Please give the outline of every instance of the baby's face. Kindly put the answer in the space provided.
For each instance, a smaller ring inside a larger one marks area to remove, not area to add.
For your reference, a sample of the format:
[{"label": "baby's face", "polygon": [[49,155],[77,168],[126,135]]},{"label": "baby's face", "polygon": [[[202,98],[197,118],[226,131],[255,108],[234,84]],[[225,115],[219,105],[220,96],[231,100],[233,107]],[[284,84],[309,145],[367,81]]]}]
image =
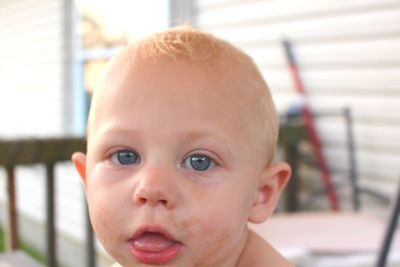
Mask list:
[{"label": "baby's face", "polygon": [[251,108],[244,108],[248,101],[238,93],[240,83],[231,78],[209,73],[191,63],[180,61],[174,63],[162,61],[156,64],[140,64],[125,77],[120,80],[109,76],[106,83],[108,88],[102,88],[95,99],[96,104],[88,142],[86,190],[92,222],[97,236],[109,253],[124,267],[158,265],[187,267],[192,266],[233,266],[245,244],[247,231],[247,223],[259,183],[259,177],[265,166],[265,158],[255,153],[257,144],[252,141],[252,125]]}]

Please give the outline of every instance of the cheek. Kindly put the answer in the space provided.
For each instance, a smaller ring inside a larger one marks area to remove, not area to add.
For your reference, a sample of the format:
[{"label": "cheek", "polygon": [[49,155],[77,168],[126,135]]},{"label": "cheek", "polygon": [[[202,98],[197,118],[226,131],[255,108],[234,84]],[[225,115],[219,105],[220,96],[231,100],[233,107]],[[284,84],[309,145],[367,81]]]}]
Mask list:
[{"label": "cheek", "polygon": [[126,240],[126,235],[124,235],[124,231],[121,229],[124,229],[121,224],[122,220],[119,216],[124,213],[119,210],[116,205],[111,202],[97,201],[93,198],[89,207],[89,212],[92,225],[94,231],[97,238],[100,242],[106,251],[116,260],[123,262],[124,259],[126,259],[126,253],[125,249],[122,245]]},{"label": "cheek", "polygon": [[[122,220],[121,216],[126,213],[122,212],[122,203],[118,202],[118,198],[114,198],[117,194],[111,189],[94,183],[89,183],[87,189],[87,198],[91,222],[96,235],[105,247],[109,243],[121,238],[120,235],[121,229],[120,225]],[[121,192],[117,195],[121,196]]]},{"label": "cheek", "polygon": [[95,232],[98,237],[101,237],[105,233],[104,228],[114,228],[114,223],[112,219],[114,215],[114,210],[110,208],[110,203],[103,202],[103,199],[98,200],[98,195],[88,194],[88,203],[90,218]]},{"label": "cheek", "polygon": [[238,206],[244,199],[233,201],[224,199],[224,196],[220,194],[218,198],[213,198],[209,195],[208,200],[215,199],[212,203],[208,201],[202,205],[199,205],[194,215],[178,224],[178,228],[186,229],[187,237],[191,241],[192,261],[198,266],[217,266],[231,256],[236,249],[240,246],[240,242],[247,224],[247,210],[243,207],[243,203]]},{"label": "cheek", "polygon": [[231,224],[227,221],[223,222],[219,221],[207,220],[209,221],[202,221],[196,233],[192,235],[192,240],[194,240],[193,251],[191,260],[194,264],[194,266],[218,266],[227,259],[231,257],[231,256],[238,246],[240,237],[241,228]]}]

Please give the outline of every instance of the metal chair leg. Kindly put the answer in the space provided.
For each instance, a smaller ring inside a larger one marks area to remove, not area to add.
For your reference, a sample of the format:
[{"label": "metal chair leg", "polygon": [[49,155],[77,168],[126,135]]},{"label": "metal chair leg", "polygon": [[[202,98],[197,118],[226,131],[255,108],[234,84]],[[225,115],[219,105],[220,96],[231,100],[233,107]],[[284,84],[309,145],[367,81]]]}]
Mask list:
[{"label": "metal chair leg", "polygon": [[396,197],[393,207],[388,225],[386,231],[382,246],[378,256],[376,267],[385,267],[387,263],[388,254],[393,241],[393,236],[394,236],[400,214],[400,183],[399,181],[399,186]]}]

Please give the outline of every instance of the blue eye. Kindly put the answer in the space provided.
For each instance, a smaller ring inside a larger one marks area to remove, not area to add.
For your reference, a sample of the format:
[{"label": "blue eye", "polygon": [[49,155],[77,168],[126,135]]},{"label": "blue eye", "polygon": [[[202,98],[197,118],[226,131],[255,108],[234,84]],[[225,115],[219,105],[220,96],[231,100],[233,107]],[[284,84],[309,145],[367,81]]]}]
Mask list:
[{"label": "blue eye", "polygon": [[207,156],[200,154],[196,154],[187,158],[184,163],[187,167],[191,168],[197,171],[205,171],[215,166],[215,162]]},{"label": "blue eye", "polygon": [[135,152],[128,150],[121,150],[116,152],[111,155],[111,159],[114,163],[118,164],[125,165],[137,164],[139,161],[139,155]]}]

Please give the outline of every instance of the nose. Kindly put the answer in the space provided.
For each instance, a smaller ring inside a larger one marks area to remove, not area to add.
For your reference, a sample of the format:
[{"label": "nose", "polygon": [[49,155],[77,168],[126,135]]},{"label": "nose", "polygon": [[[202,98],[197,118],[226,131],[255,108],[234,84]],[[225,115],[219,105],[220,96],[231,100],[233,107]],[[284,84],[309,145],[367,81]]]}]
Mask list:
[{"label": "nose", "polygon": [[159,168],[143,168],[135,179],[137,183],[133,195],[133,200],[134,204],[138,206],[147,205],[155,207],[158,206],[162,206],[170,209],[174,208],[177,202],[178,196],[178,188],[176,180],[176,175],[174,172]]}]

